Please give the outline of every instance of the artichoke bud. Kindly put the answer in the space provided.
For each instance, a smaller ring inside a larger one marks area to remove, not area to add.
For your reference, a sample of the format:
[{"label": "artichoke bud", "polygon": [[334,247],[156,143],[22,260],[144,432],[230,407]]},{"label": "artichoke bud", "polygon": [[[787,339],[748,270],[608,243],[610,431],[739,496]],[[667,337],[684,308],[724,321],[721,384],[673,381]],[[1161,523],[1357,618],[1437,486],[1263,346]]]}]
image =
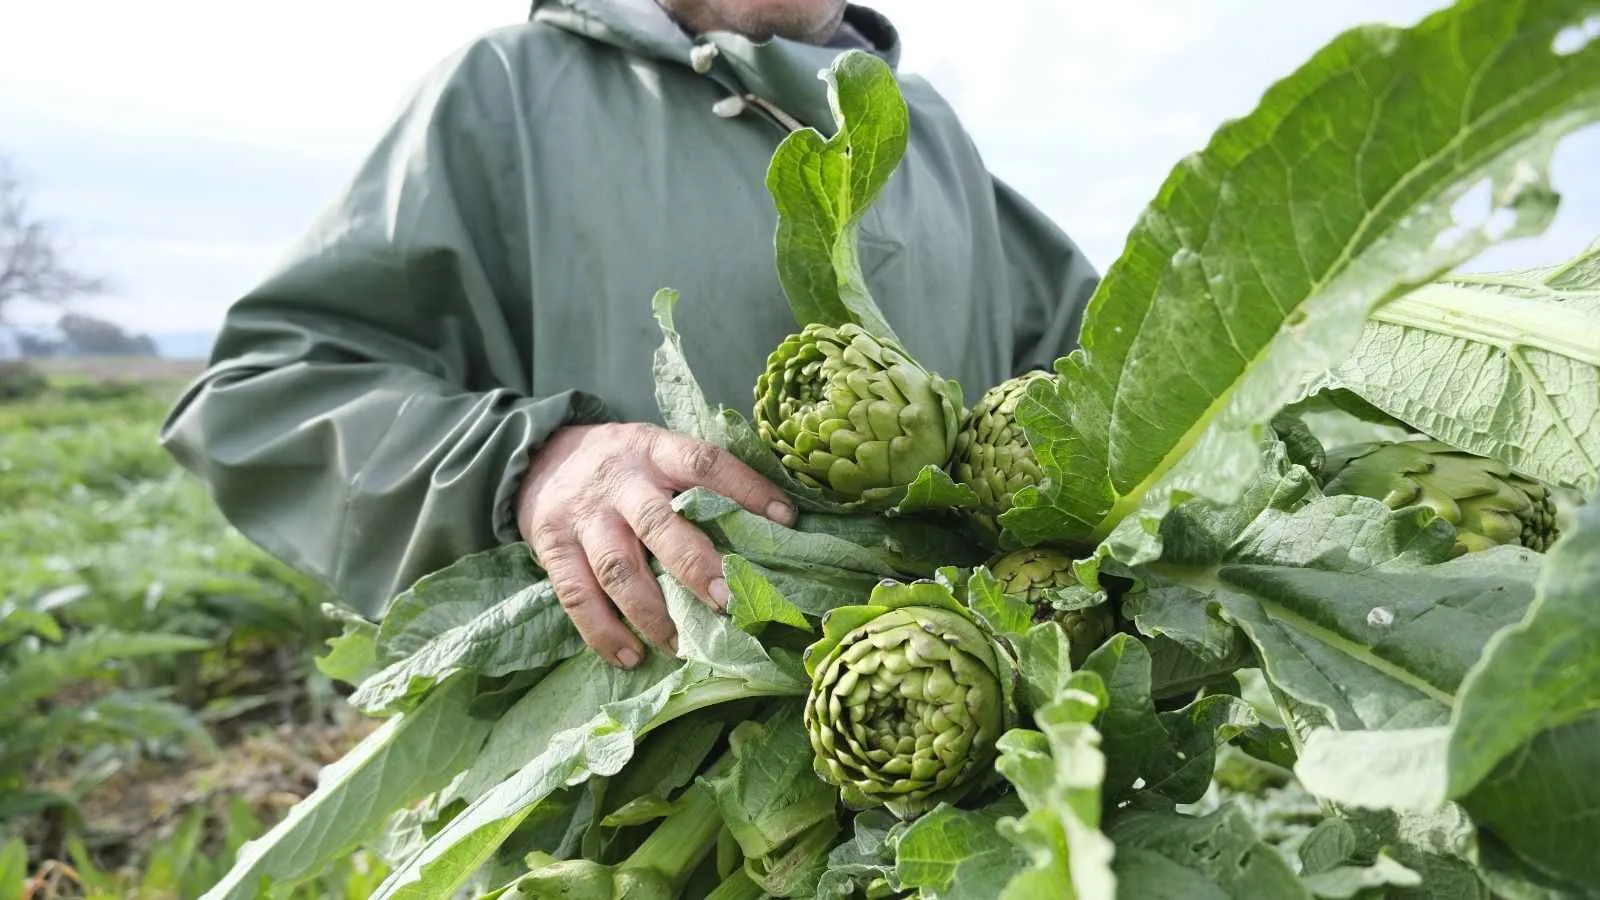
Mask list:
[{"label": "artichoke bud", "polygon": [[1042,479],[1042,472],[1028,444],[1023,430],[1015,419],[1016,407],[1034,381],[1054,377],[1041,370],[1035,370],[1002,382],[985,392],[967,416],[957,437],[951,472],[955,480],[970,487],[978,497],[982,516],[997,517],[1012,508],[1015,493],[1024,487],[1037,485]]},{"label": "artichoke bud", "polygon": [[1062,550],[1045,547],[1038,547],[1014,551],[997,556],[988,563],[988,568],[1005,594],[1022,598],[1035,605],[1048,603],[1048,593],[1078,585],[1073,569],[1074,558]]},{"label": "artichoke bud", "polygon": [[1072,555],[1054,548],[1040,547],[1024,549],[1002,554],[990,561],[988,566],[1003,593],[1026,601],[1034,606],[1036,621],[1053,620],[1068,634],[1072,666],[1077,667],[1115,630],[1115,619],[1108,602],[1067,609],[1060,609],[1052,603],[1052,593],[1080,585],[1073,571],[1074,559]]},{"label": "artichoke bud", "polygon": [[891,507],[926,466],[944,467],[952,454],[964,409],[960,386],[927,370],[892,341],[874,335],[854,324],[831,326],[813,323],[783,341],[771,354],[756,384],[753,420],[758,433],[797,481],[843,503],[862,501],[869,507]]},{"label": "artichoke bud", "polygon": [[1553,495],[1547,486],[1516,473],[1501,462],[1464,451],[1433,439],[1357,443],[1330,450],[1320,475],[1326,495],[1363,495],[1380,501],[1392,509],[1424,504],[1457,529],[1453,557],[1502,545],[1517,545],[1543,552],[1558,538]]},{"label": "artichoke bud", "polygon": [[955,802],[992,769],[996,741],[1012,721],[1010,693],[1014,686],[1015,662],[946,588],[932,581],[876,589],[872,604],[837,609],[824,620],[825,636],[808,652],[806,665],[813,681],[803,713],[818,776],[840,788],[845,803],[856,810],[881,805],[902,818],[910,818],[945,801]]}]

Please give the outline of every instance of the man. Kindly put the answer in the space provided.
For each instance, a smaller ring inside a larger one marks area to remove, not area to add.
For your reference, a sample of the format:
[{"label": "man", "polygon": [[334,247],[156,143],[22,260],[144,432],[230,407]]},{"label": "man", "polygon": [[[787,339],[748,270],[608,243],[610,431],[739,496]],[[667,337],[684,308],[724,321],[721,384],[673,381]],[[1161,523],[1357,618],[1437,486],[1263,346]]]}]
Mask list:
[{"label": "man", "polygon": [[[230,308],[209,369],[182,398],[162,430],[166,447],[210,486],[221,509],[247,537],[330,585],[342,602],[374,618],[414,580],[468,553],[526,540],[585,641],[614,665],[637,666],[650,644],[673,650],[676,636],[645,557],[650,553],[705,602],[721,607],[728,593],[708,539],[669,508],[674,493],[702,484],[784,524],[794,515],[782,492],[726,453],[660,427],[650,360],[661,340],[648,301],[664,285],[682,292],[676,318],[691,365],[711,401],[747,410],[766,355],[797,327],[778,281],[771,252],[776,213],[763,181],[772,152],[794,122],[832,134],[825,84],[816,77],[845,48],[860,47],[896,64],[899,37],[883,16],[840,0],[536,0],[528,23],[494,31],[455,53],[429,73],[348,187],[275,272]],[[976,392],[1070,350],[1095,274],[1070,240],[987,171],[953,113],[921,79],[903,78],[912,127],[905,160],[862,225],[861,260],[877,301],[915,357]]]}]

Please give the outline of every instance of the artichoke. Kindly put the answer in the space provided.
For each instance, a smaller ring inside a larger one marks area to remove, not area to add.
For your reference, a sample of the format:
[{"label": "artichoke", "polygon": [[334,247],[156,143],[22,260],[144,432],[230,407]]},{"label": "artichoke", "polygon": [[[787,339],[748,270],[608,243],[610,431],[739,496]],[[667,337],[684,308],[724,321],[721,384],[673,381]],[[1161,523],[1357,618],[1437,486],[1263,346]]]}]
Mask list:
[{"label": "artichoke", "polygon": [[911,818],[942,802],[958,800],[992,769],[997,739],[1012,724],[1015,661],[943,584],[929,580],[905,584],[881,582],[866,605],[835,608],[823,618],[824,636],[805,651],[806,669],[812,681],[803,717],[814,755],[814,767],[820,778],[839,787],[846,805],[859,810],[880,804],[902,818]]},{"label": "artichoke", "polygon": [[1425,504],[1457,529],[1453,556],[1501,545],[1515,544],[1542,552],[1558,537],[1555,506],[1550,490],[1543,484],[1517,474],[1499,461],[1464,451],[1434,439],[1356,443],[1329,450],[1320,474],[1325,494],[1358,494],[1381,501],[1391,509]]},{"label": "artichoke", "polygon": [[1014,551],[997,556],[987,565],[1003,593],[1025,600],[1034,606],[1037,621],[1053,620],[1068,634],[1072,667],[1077,668],[1115,629],[1115,619],[1109,601],[1061,608],[1052,603],[1051,593],[1078,586],[1073,570],[1074,558],[1068,553],[1053,548],[1041,547]]},{"label": "artichoke", "polygon": [[994,518],[1012,508],[1014,493],[1024,487],[1038,484],[1042,477],[1040,468],[1015,417],[1016,407],[1033,381],[1053,377],[1041,370],[1035,370],[1000,383],[985,392],[967,416],[957,437],[950,473],[957,481],[970,487],[978,496],[983,514]]},{"label": "artichoke", "polygon": [[926,466],[943,467],[951,457],[964,408],[960,386],[925,369],[892,341],[872,335],[855,324],[832,326],[811,324],[782,342],[771,354],[755,388],[754,420],[758,433],[798,481],[840,502],[862,501],[868,507],[891,507]]}]

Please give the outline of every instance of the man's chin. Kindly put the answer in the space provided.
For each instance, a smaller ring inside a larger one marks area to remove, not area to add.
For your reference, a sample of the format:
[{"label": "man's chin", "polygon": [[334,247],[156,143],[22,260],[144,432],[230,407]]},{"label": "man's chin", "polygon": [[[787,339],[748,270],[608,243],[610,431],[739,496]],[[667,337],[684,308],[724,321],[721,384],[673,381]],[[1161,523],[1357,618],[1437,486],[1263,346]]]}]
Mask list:
[{"label": "man's chin", "polygon": [[832,38],[840,26],[845,4],[824,4],[801,2],[751,3],[737,24],[740,32],[753,40],[762,41],[780,38],[809,43],[822,43]]}]

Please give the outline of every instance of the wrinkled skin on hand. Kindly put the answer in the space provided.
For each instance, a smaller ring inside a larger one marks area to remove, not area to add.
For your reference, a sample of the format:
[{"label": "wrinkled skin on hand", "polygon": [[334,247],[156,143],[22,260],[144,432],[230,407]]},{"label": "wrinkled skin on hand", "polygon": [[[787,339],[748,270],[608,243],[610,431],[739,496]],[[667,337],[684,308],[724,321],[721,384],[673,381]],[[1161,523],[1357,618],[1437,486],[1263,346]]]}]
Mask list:
[{"label": "wrinkled skin on hand", "polygon": [[603,424],[560,428],[534,456],[516,500],[518,529],[547,573],[560,602],[586,643],[615,666],[632,669],[643,660],[644,646],[619,616],[619,612],[655,646],[676,653],[676,631],[647,554],[705,603],[724,611],[729,597],[720,556],[702,530],[676,513],[670,505],[674,494],[702,485],[781,525],[793,523],[795,512],[782,491],[729,453],[711,444],[649,424]]}]

